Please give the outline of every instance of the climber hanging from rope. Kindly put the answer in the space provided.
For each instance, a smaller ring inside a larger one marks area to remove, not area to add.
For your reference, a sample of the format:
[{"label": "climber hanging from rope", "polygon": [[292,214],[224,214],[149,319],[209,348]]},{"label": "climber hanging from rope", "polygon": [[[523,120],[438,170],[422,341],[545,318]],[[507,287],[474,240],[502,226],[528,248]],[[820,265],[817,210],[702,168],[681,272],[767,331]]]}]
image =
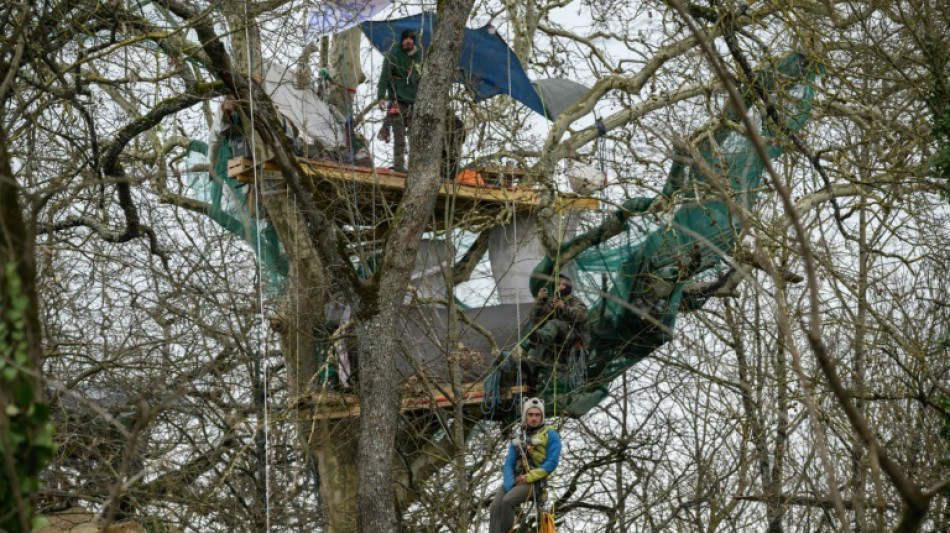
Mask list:
[{"label": "climber hanging from rope", "polygon": [[489,533],[504,533],[512,531],[516,520],[516,508],[533,497],[540,516],[546,502],[546,486],[548,478],[558,466],[561,450],[561,441],[555,427],[544,427],[544,402],[538,398],[530,398],[522,404],[522,423],[514,439],[509,443],[507,455],[503,470],[503,483],[491,504]]},{"label": "climber hanging from rope", "polygon": [[553,298],[549,296],[546,288],[540,289],[530,313],[534,326],[522,346],[525,351],[528,362],[527,381],[529,385],[536,388],[542,385],[538,382],[536,365],[552,366],[567,363],[572,350],[586,351],[589,340],[588,310],[583,301],[573,295],[573,282],[568,276],[561,274],[558,278],[558,288]]}]

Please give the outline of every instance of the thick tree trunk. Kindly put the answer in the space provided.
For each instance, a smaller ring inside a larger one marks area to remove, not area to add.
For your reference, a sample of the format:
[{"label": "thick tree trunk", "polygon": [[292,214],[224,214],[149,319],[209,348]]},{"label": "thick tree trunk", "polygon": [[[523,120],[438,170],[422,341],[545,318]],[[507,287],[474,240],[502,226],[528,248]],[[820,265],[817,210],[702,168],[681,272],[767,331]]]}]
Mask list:
[{"label": "thick tree trunk", "polygon": [[315,377],[319,370],[314,354],[319,340],[315,334],[323,327],[325,316],[324,308],[327,298],[327,290],[322,263],[312,244],[305,221],[298,213],[299,208],[291,195],[284,190],[273,194],[262,195],[266,209],[288,256],[291,268],[277,315],[271,324],[280,334],[282,351],[287,366],[293,401],[298,400],[311,392]]},{"label": "thick tree trunk", "polygon": [[330,73],[334,82],[329,91],[329,101],[335,107],[345,116],[351,116],[354,95],[350,90],[355,91],[356,87],[365,81],[366,77],[361,67],[359,50],[362,33],[357,26],[334,37],[332,47]]},{"label": "thick tree trunk", "polygon": [[358,449],[359,479],[357,487],[358,520],[359,532],[398,532],[392,471],[400,397],[396,376],[395,354],[399,347],[397,340],[393,334],[396,324],[394,309],[388,308],[374,316],[356,321],[356,331],[359,344],[360,406],[360,436]]},{"label": "thick tree trunk", "polygon": [[312,432],[306,437],[312,444],[313,453],[317,461],[321,496],[324,509],[325,533],[348,533],[356,530],[358,510],[356,504],[356,490],[358,479],[357,457],[356,457],[359,423],[358,419],[345,419],[340,421],[318,420],[312,426]]},{"label": "thick tree trunk", "polygon": [[362,292],[357,317],[359,352],[361,418],[359,452],[360,477],[357,490],[359,511],[358,522],[361,533],[397,532],[396,498],[393,483],[393,457],[395,449],[400,396],[396,375],[395,358],[400,345],[394,334],[396,321],[409,280],[422,234],[431,215],[441,179],[440,160],[428,155],[440,152],[449,87],[454,79],[460,54],[464,27],[474,0],[459,0],[445,3],[440,11],[414,111],[414,123],[410,143],[409,176],[402,204],[397,212],[372,289]]},{"label": "thick tree trunk", "polygon": [[32,512],[32,498],[40,470],[53,451],[52,430],[48,423],[48,411],[42,406],[45,399],[40,377],[42,372],[41,327],[38,315],[34,253],[34,231],[23,218],[19,200],[20,190],[12,172],[4,133],[0,130],[0,311],[0,367],[3,371],[3,385],[0,389],[0,495],[0,530],[29,531]]}]

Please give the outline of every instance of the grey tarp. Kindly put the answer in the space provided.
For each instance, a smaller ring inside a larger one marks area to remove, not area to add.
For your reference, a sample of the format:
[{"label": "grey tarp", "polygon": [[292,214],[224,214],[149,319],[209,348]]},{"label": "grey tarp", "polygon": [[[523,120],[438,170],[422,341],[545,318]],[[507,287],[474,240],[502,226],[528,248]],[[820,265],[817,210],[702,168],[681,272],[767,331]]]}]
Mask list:
[{"label": "grey tarp", "polygon": [[552,120],[579,100],[590,90],[584,85],[574,81],[565,79],[555,78],[553,79],[543,79],[532,82],[541,98],[548,117]]}]

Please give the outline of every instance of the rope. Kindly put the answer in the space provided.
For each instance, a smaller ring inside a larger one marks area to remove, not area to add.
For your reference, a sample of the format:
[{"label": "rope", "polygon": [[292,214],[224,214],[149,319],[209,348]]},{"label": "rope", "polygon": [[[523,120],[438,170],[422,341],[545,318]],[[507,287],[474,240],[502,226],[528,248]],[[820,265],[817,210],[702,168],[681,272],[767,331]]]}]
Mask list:
[{"label": "rope", "polygon": [[[500,405],[501,401],[500,387],[502,374],[510,369],[510,355],[505,355],[501,363],[497,364],[485,381],[484,390],[485,388],[485,395],[482,400],[481,407],[481,412],[493,419],[496,408]],[[520,382],[520,365],[518,365],[519,377]]]},{"label": "rope", "polygon": [[[270,532],[270,475],[268,458],[270,454],[269,423],[269,398],[267,358],[267,346],[264,342],[264,295],[263,282],[264,278],[262,261],[259,260],[257,272],[259,307],[260,317],[258,331],[258,349],[262,378],[264,427],[264,455],[263,462],[265,499],[264,497],[265,531]],[[248,28],[248,6],[245,0],[245,39],[247,59],[247,69],[249,92],[250,124],[251,132],[250,138],[252,156],[257,158],[255,120],[254,122],[255,107],[252,70],[252,52],[250,44],[250,32]],[[261,212],[261,188],[259,167],[256,161],[253,167],[255,193],[255,210],[258,217]],[[255,232],[258,250],[262,249],[262,240],[259,229]],[[257,224],[256,219],[252,223]]]},{"label": "rope", "polygon": [[[554,272],[556,280],[560,274],[560,260],[561,248],[560,243],[563,238],[563,225],[564,209],[558,209],[558,246],[555,259],[555,268]],[[557,418],[558,400],[557,371],[558,356],[559,349],[555,353],[554,365],[552,375],[552,384],[554,388],[553,397],[553,409],[552,418]],[[540,529],[543,510],[540,502],[538,502],[537,510],[538,514],[538,526]],[[547,107],[544,102],[544,98],[543,91],[539,90],[538,94],[545,112],[545,118],[547,118]],[[546,119],[547,132],[550,136],[551,126],[551,121]],[[554,512],[554,504],[552,500],[551,505],[551,514],[553,520]],[[528,51],[533,57],[534,53],[533,45]],[[555,196],[558,192],[555,188]],[[510,72],[509,74],[509,84],[510,82]]]}]

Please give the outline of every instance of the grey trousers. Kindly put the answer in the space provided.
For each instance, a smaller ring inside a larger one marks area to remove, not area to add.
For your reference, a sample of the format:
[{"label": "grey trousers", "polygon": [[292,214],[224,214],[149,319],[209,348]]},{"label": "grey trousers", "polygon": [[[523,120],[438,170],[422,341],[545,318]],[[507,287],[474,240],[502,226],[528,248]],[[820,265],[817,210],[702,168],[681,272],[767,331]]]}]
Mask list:
[{"label": "grey trousers", "polygon": [[526,484],[522,485],[517,485],[509,491],[505,493],[503,488],[499,488],[491,505],[490,510],[490,518],[489,533],[501,533],[510,531],[514,526],[516,516],[519,506],[527,500],[532,494],[532,484]]},{"label": "grey trousers", "polygon": [[407,168],[406,163],[407,128],[411,122],[411,113],[412,109],[410,104],[402,102],[395,102],[400,112],[400,113],[393,117],[392,124],[394,143],[394,154],[393,169],[398,171],[405,172]]}]

